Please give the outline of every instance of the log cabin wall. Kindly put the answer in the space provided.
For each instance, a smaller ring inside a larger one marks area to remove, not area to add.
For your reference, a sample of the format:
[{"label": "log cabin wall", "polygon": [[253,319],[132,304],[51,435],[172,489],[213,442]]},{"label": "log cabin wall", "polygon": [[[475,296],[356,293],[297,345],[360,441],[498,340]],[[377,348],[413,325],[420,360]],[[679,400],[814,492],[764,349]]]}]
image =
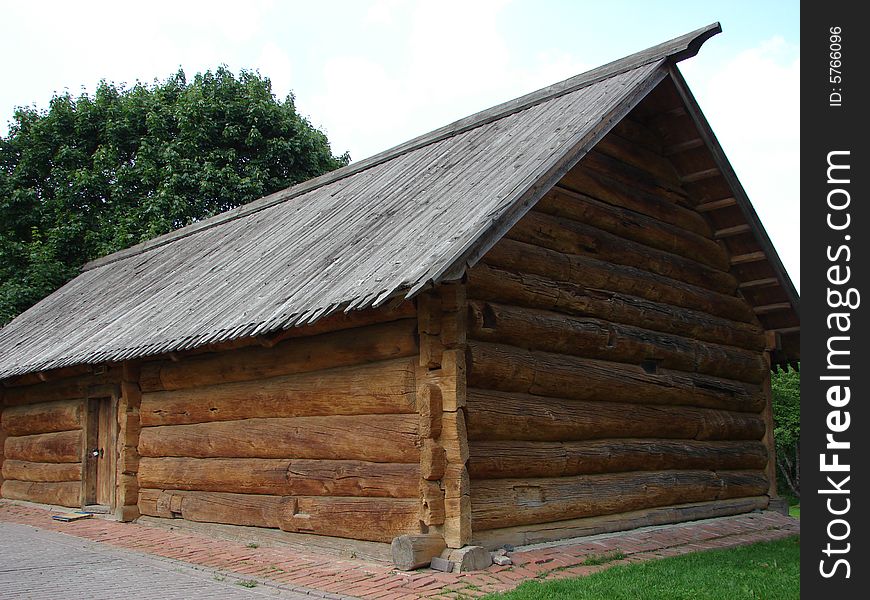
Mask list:
[{"label": "log cabin wall", "polygon": [[0,441],[3,447],[0,495],[5,498],[72,507],[82,507],[83,479],[83,464],[87,464],[85,454],[85,428],[88,398],[109,397],[115,394],[120,376],[120,369],[103,369],[97,374],[91,374],[89,368],[61,370],[42,381],[35,375],[24,376],[12,382],[3,390],[2,416],[0,420]]},{"label": "log cabin wall", "polygon": [[713,238],[708,222],[694,209],[655,132],[628,116],[552,189],[468,274],[468,383],[466,412],[470,454],[472,526],[474,542],[490,546],[525,543],[684,519],[742,512],[768,505],[768,438],[762,413],[769,403],[769,375],[764,333],[750,305],[740,297],[727,252]]},{"label": "log cabin wall", "polygon": [[410,302],[396,309],[372,311],[357,318],[361,326],[230,350],[143,363],[138,379],[140,429],[138,437],[138,508],[143,515],[281,529],[287,531],[387,542],[400,534],[420,532],[421,457],[415,379],[418,352],[416,311]]}]

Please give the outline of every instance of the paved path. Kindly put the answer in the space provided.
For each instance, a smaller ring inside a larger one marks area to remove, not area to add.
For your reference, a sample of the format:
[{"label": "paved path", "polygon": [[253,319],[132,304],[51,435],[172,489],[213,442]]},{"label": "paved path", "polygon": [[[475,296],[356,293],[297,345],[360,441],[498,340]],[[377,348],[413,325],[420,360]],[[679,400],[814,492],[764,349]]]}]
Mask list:
[{"label": "paved path", "polygon": [[[298,598],[295,591],[326,599],[361,598],[366,600],[465,599],[514,588],[525,580],[583,576],[616,565],[782,538],[799,534],[799,521],[773,512],[761,512],[582,538],[534,547],[519,548],[510,554],[514,565],[458,574],[437,572],[425,569],[409,573],[395,571],[390,564],[356,558],[340,558],[312,548],[296,546],[259,546],[213,537],[205,533],[184,530],[182,520],[173,529],[140,523],[122,523],[96,518],[64,524],[53,521],[49,511],[39,506],[0,499],[0,598],[7,577],[23,586],[33,585],[33,598],[75,598],[61,586],[75,580],[76,573],[83,572],[83,579],[93,579],[104,567],[95,565],[91,571],[88,555],[100,560],[106,557],[104,582],[98,586],[105,595],[83,594],[87,598],[262,598],[264,594],[286,594],[278,597]],[[28,531],[34,538],[33,544],[7,544],[5,531]],[[622,557],[603,565],[588,565],[590,555]],[[258,580],[258,586],[250,591],[228,582],[234,579]],[[51,570],[57,563],[43,558],[48,551],[54,552],[65,568]],[[41,580],[64,582],[43,592],[39,587]],[[124,577],[141,578],[126,591],[122,591]],[[28,556],[34,566],[29,572],[23,569]],[[22,557],[14,547],[31,548]],[[111,562],[118,557],[128,557],[130,562]],[[52,550],[54,540],[63,540],[63,544]],[[168,575],[174,579],[165,585],[160,581]],[[18,594],[31,590],[26,587],[15,588]],[[227,581],[215,581],[215,573]],[[3,571],[13,565],[11,575]],[[198,573],[186,565],[199,567]]]},{"label": "paved path", "polygon": [[250,589],[239,585],[244,579],[223,576],[192,567],[185,563],[121,549],[68,535],[47,531],[24,525],[0,522],[0,598],[52,600],[63,599],[113,600],[119,598],[127,600],[140,599],[224,599],[231,600],[262,599],[267,597],[299,600],[312,598],[305,595],[259,585]]}]

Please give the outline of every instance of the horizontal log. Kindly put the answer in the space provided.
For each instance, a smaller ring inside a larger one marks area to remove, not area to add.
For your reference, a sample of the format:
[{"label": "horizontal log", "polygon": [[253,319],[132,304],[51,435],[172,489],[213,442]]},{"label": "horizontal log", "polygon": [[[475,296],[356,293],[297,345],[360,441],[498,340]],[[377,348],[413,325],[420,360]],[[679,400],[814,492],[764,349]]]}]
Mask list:
[{"label": "horizontal log", "polygon": [[596,146],[596,150],[626,164],[642,170],[659,180],[666,186],[670,188],[679,188],[680,182],[680,177],[670,160],[658,153],[617,135],[610,134],[604,137]]},{"label": "horizontal log", "polygon": [[488,342],[508,344],[524,348],[636,364],[652,358],[662,368],[705,374],[758,384],[767,376],[768,369],[762,353],[749,351],[710,342],[700,342],[692,339],[633,326],[613,323],[598,319],[573,317],[559,313],[500,304],[471,301],[469,305],[469,335],[475,339]]},{"label": "horizontal log", "polygon": [[361,415],[353,416],[307,417],[244,420],[142,428],[138,449],[142,457],[181,456],[199,458],[280,458],[349,459],[378,462],[419,463],[419,452],[417,435],[418,419],[417,415]]},{"label": "horizontal log", "polygon": [[12,480],[4,480],[0,489],[0,494],[4,499],[21,500],[45,504],[72,507],[81,507],[80,497],[81,487],[81,482],[32,482]]},{"label": "horizontal log", "polygon": [[555,188],[541,199],[535,206],[535,210],[554,216],[587,224],[622,238],[699,262],[720,271],[728,271],[730,267],[730,260],[725,250],[710,238],[623,208],[612,206],[581,193]]},{"label": "horizontal log", "polygon": [[580,165],[616,180],[632,188],[683,206],[691,206],[692,202],[686,189],[679,183],[665,181],[643,169],[593,149],[584,158]]},{"label": "horizontal log", "polygon": [[121,368],[117,366],[108,368],[100,374],[87,374],[46,381],[24,386],[5,388],[4,401],[7,406],[15,406],[64,400],[80,400],[88,397],[111,396],[120,380]]},{"label": "horizontal log", "polygon": [[555,477],[589,474],[680,469],[734,470],[745,469],[764,469],[767,463],[767,450],[761,441],[709,441],[654,439],[608,439],[577,442],[481,441],[471,442],[468,470],[472,479]]},{"label": "horizontal log", "polygon": [[9,407],[3,410],[2,426],[8,435],[17,436],[82,429],[83,400],[71,400]]},{"label": "horizontal log", "polygon": [[466,417],[469,441],[517,440],[561,442],[613,438],[693,439],[702,440],[760,440],[764,434],[764,421],[759,415],[737,412],[683,406],[647,405],[598,401],[582,401],[476,389],[470,389]]},{"label": "horizontal log", "polygon": [[472,543],[492,550],[508,544],[517,546],[542,543],[563,539],[596,535],[645,527],[699,520],[745,513],[767,508],[769,501],[767,496],[752,497],[682,504],[594,517],[590,517],[533,525],[479,531],[475,531]]},{"label": "horizontal log", "polygon": [[605,174],[588,168],[581,162],[560,180],[559,185],[590,196],[608,204],[634,211],[705,237],[711,236],[711,228],[704,218],[696,212],[671,200],[627,184]]},{"label": "horizontal log", "polygon": [[581,400],[605,400],[616,402],[681,405],[739,411],[758,412],[765,406],[761,386],[699,374],[690,374],[661,368],[649,373],[640,366],[523,349],[512,346],[474,341],[469,343],[470,359],[468,374],[468,385],[473,387]]},{"label": "horizontal log", "polygon": [[678,471],[644,472],[533,479],[499,479],[475,481],[472,491],[472,516],[473,530],[482,530],[626,512],[669,505],[763,495],[767,489],[767,481],[762,471],[703,471],[682,470]]},{"label": "horizontal log", "polygon": [[393,538],[405,534],[420,533],[419,508],[419,501],[408,499],[383,499],[308,497],[292,497],[284,501],[279,512],[280,526],[282,530],[297,533],[307,533],[382,542],[391,542]]},{"label": "horizontal log", "polygon": [[418,496],[419,465],[337,460],[222,458],[172,458],[141,458],[139,464],[138,480],[141,487],[150,488],[257,494],[320,496],[399,497],[414,498]]},{"label": "horizontal log", "polygon": [[32,462],[57,463],[67,463],[80,462],[82,458],[82,431],[66,431],[25,436],[8,436],[4,444],[5,456],[8,459]]},{"label": "horizontal log", "polygon": [[193,356],[176,362],[162,361],[143,365],[139,384],[142,391],[173,390],[240,381],[254,380],[411,356],[416,354],[416,318],[396,321],[329,333],[305,338],[290,339],[273,347],[246,347],[238,350]]},{"label": "horizontal log", "polygon": [[413,360],[406,358],[368,364],[257,380],[143,394],[140,411],[141,425],[150,426],[184,424],[257,418],[336,415],[379,414],[409,414],[415,412]]},{"label": "horizontal log", "polygon": [[648,300],[635,296],[589,288],[581,284],[555,280],[530,273],[515,273],[483,264],[479,264],[468,271],[468,294],[470,298],[511,304],[532,308],[552,310],[567,314],[598,318],[608,321],[644,327],[656,331],[762,352],[765,345],[764,330],[756,325],[724,319],[699,311]]},{"label": "horizontal log", "polygon": [[726,270],[720,270],[681,256],[632,241],[571,219],[556,217],[533,209],[506,234],[509,239],[539,246],[557,252],[594,258],[608,263],[627,266],[727,295],[734,295],[739,282]]},{"label": "horizontal log", "polygon": [[47,463],[12,460],[4,460],[2,464],[2,475],[4,479],[35,482],[53,482],[80,481],[82,476],[81,463]]},{"label": "horizontal log", "polygon": [[138,506],[141,514],[151,516],[167,518],[180,517],[190,521],[273,528],[279,528],[278,511],[282,500],[281,496],[227,493],[197,492],[178,490],[140,489]]},{"label": "horizontal log", "polygon": [[588,288],[604,290],[637,296],[652,301],[695,310],[726,319],[758,325],[758,321],[749,304],[737,297],[716,292],[630,266],[614,264],[584,256],[566,254],[538,246],[509,239],[502,239],[482,258],[485,263],[511,272],[535,274],[550,279],[575,283]]}]

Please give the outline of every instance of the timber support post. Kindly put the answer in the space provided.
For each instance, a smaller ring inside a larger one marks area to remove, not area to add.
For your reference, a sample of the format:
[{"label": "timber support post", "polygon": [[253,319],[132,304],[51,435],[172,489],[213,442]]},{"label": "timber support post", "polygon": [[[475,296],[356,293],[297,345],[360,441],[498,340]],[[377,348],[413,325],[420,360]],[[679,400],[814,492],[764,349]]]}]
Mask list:
[{"label": "timber support post", "polygon": [[116,502],[115,517],[121,521],[131,521],[139,517],[138,500],[138,484],[137,477],[139,460],[138,445],[139,441],[141,392],[139,385],[140,364],[125,361],[122,368],[121,389],[117,412],[118,424],[118,457],[116,475]]},{"label": "timber support post", "polygon": [[471,511],[470,484],[466,464],[469,455],[465,413],[466,397],[466,337],[467,305],[464,283],[450,283],[421,295],[418,300],[418,330],[420,341],[420,360],[417,368],[416,387],[418,412],[420,416],[421,458],[421,522],[426,533],[441,534],[448,548],[459,548],[471,542]]}]

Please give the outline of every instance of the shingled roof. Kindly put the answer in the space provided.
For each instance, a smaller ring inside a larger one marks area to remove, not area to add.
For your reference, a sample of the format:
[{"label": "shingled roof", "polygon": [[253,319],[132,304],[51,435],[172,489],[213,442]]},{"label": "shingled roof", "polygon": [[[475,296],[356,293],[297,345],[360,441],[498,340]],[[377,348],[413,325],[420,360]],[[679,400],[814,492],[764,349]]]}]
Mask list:
[{"label": "shingled roof", "polygon": [[[717,23],[453,123],[370,158],[85,265],[82,274],[0,329],[0,378],[66,366],[120,361],[269,333],[312,322],[332,313],[378,306],[395,297],[410,297],[439,282],[458,279],[563,175],[683,59],[695,55],[704,41],[721,30]],[[758,231],[797,307],[797,296],[753,212],[752,226]]]}]

